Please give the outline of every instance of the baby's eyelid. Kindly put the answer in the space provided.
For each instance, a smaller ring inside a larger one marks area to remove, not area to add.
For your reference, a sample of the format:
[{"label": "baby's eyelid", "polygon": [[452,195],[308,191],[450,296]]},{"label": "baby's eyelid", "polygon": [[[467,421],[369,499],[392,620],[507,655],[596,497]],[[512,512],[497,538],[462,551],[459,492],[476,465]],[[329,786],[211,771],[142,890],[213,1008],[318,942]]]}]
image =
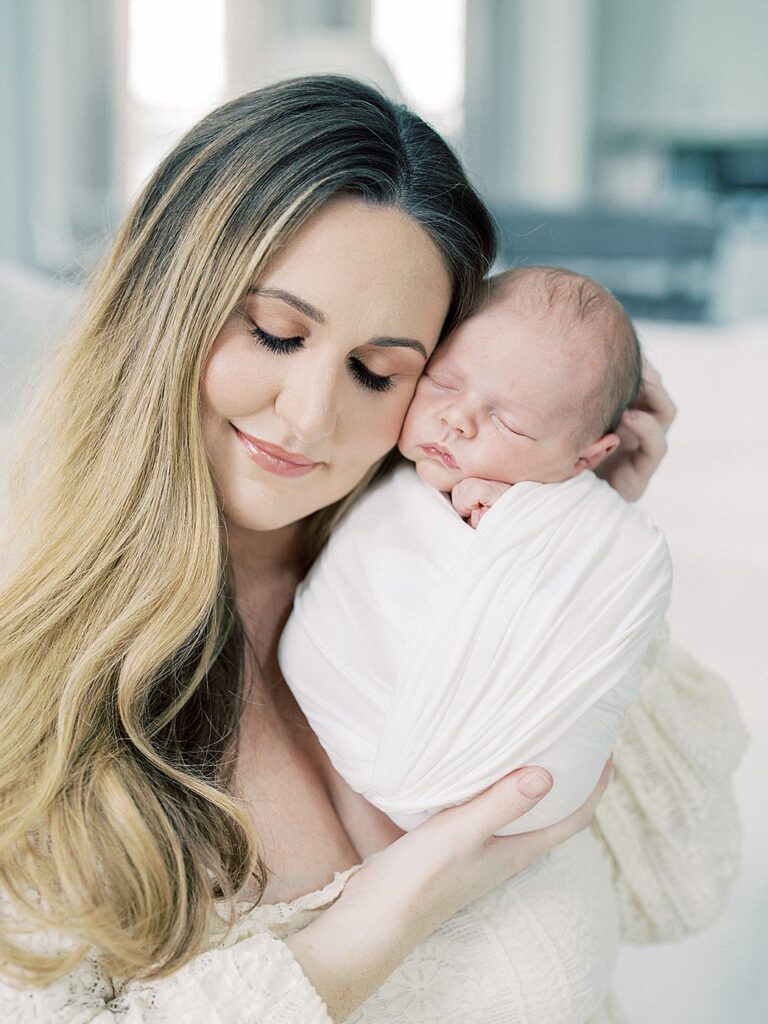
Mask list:
[{"label": "baby's eyelid", "polygon": [[494,419],[507,431],[511,433],[515,434],[519,436],[528,436],[523,434],[520,431],[516,430],[503,421],[497,414],[493,414]]},{"label": "baby's eyelid", "polygon": [[438,381],[432,376],[432,375],[425,371],[425,375],[429,381],[437,387],[446,390],[456,390],[449,385]]}]

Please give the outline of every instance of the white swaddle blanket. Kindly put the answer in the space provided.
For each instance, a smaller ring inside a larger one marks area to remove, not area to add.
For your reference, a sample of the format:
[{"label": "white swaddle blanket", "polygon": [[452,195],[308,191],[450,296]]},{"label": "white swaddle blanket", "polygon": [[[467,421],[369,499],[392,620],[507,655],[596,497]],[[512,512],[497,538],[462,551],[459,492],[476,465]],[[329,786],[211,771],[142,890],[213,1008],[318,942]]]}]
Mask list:
[{"label": "white swaddle blanket", "polygon": [[411,829],[440,809],[465,801],[511,770],[526,764],[540,764],[553,773],[554,788],[536,807],[498,834],[528,831],[561,819],[584,801],[596,783],[612,745],[622,713],[637,694],[643,654],[670,600],[671,569],[666,542],[649,517],[589,472],[557,484],[519,483],[503,494],[474,530],[459,517],[446,497],[423,483],[408,463],[369,489],[347,514],[296,593],[294,608],[280,640],[279,661],[287,682],[340,776],[403,829]]}]

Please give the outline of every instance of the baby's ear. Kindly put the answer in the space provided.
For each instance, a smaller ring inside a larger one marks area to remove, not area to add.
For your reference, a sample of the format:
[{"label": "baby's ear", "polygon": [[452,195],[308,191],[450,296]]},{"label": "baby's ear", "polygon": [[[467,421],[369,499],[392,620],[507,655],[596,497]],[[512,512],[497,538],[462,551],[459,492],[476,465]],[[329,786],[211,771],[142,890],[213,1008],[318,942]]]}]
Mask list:
[{"label": "baby's ear", "polygon": [[620,439],[617,433],[607,433],[584,447],[579,454],[576,464],[577,473],[587,469],[594,470],[600,463],[617,449],[620,443]]}]

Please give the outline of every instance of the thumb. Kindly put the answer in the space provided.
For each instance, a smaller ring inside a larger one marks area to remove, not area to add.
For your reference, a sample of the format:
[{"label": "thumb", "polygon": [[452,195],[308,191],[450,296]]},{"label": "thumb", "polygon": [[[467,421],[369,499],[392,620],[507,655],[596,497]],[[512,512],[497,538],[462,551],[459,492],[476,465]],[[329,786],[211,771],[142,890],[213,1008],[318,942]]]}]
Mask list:
[{"label": "thumb", "polygon": [[462,827],[472,830],[474,835],[486,839],[530,810],[551,790],[553,783],[552,775],[545,769],[537,766],[526,766],[504,776],[462,806],[465,816]]}]

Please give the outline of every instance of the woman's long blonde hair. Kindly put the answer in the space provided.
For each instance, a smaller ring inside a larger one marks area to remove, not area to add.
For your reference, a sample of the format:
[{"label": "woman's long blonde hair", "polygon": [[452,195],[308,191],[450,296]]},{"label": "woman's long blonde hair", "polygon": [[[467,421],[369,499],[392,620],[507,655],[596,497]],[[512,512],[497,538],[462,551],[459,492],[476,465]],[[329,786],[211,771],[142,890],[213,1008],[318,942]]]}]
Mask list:
[{"label": "woman's long blonde hair", "polygon": [[[219,507],[204,451],[198,403],[201,373],[214,338],[249,287],[307,217],[340,192],[402,209],[418,220],[442,251],[455,291],[446,330],[467,312],[494,254],[494,232],[489,216],[445,143],[422,120],[363,84],[337,76],[319,76],[276,84],[227,103],[198,123],[165,159],[136,202],[97,277],[78,325],[48,356],[16,432],[0,591],[0,885],[12,902],[0,928],[0,954],[11,977],[41,985],[63,975],[94,946],[114,975],[152,977],[171,973],[202,948],[219,899],[235,914],[233,896],[252,875],[262,889],[267,874],[251,821],[227,792],[226,752],[237,738],[245,634],[234,610],[233,585]],[[53,954],[33,953],[13,926],[16,916],[64,934],[68,943]],[[307,535],[317,552],[333,524],[381,467],[376,465],[348,498],[312,516]]]}]

